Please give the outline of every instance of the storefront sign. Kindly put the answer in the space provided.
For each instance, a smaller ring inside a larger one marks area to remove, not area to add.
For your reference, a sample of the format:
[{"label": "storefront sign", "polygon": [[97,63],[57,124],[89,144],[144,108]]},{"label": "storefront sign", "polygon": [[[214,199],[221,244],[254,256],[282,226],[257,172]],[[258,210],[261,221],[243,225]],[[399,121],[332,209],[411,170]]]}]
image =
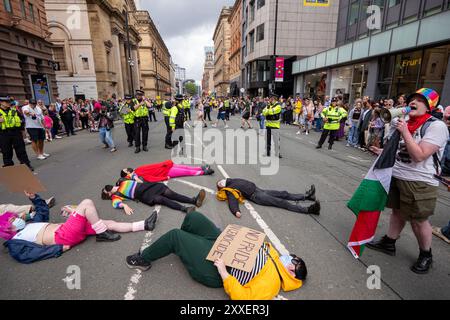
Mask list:
[{"label": "storefront sign", "polygon": [[275,79],[276,82],[283,82],[284,80],[284,69],[285,59],[282,57],[278,57],[280,58],[276,58],[276,62],[275,69],[276,72]]},{"label": "storefront sign", "polygon": [[401,66],[402,68],[407,67],[413,67],[421,64],[422,60],[422,58],[417,58],[419,59],[405,59],[401,61]]},{"label": "storefront sign", "polygon": [[218,259],[222,259],[226,266],[249,272],[253,269],[257,255],[264,241],[266,235],[264,233],[244,227],[236,225],[229,225],[217,239],[207,257],[206,260],[210,261],[214,261]]},{"label": "storefront sign", "polygon": [[304,6],[313,6],[320,7],[329,6],[329,0],[304,0]]}]

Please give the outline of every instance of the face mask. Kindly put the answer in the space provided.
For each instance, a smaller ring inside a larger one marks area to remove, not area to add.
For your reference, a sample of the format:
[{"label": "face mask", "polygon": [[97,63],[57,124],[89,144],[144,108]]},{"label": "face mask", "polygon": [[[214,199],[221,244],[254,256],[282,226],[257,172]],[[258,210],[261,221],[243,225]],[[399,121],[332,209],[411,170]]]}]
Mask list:
[{"label": "face mask", "polygon": [[280,260],[285,267],[286,269],[290,263],[291,265],[292,263],[292,261],[293,257],[289,255],[283,255],[285,256],[280,256]]},{"label": "face mask", "polygon": [[226,186],[226,180],[222,180],[218,182],[218,186],[222,188],[225,188]]},{"label": "face mask", "polygon": [[26,225],[26,223],[23,219],[17,218],[16,218],[12,224],[15,228],[19,231],[24,229]]}]

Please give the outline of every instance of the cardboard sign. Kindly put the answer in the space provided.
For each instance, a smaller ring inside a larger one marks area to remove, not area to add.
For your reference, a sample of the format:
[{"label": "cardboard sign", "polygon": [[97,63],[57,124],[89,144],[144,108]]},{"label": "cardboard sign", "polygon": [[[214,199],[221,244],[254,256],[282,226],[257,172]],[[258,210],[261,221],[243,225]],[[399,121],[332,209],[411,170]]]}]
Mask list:
[{"label": "cardboard sign", "polygon": [[12,166],[8,167],[0,168],[0,184],[2,184],[11,192],[18,193],[22,193],[25,191],[32,193],[36,193],[48,191],[46,189],[35,175],[31,171],[26,165],[19,165],[17,166]]},{"label": "cardboard sign", "polygon": [[238,269],[246,272],[250,272],[254,266],[258,252],[263,244],[266,235],[262,232],[236,225],[229,225],[217,239],[208,255],[206,259],[213,262],[218,259],[222,259],[226,266]]}]

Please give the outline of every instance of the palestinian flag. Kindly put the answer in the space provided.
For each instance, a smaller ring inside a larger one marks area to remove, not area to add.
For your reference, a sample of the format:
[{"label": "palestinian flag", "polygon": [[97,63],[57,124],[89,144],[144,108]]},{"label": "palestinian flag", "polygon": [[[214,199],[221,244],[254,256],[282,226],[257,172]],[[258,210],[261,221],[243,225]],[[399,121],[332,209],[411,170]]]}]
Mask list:
[{"label": "palestinian flag", "polygon": [[348,248],[357,260],[362,254],[364,249],[364,245],[372,241],[374,238],[379,219],[386,206],[392,177],[393,168],[400,139],[400,134],[396,130],[387,143],[381,155],[377,159],[365,178],[360,185],[349,202],[347,206],[357,216],[357,220],[355,224],[348,244]]}]

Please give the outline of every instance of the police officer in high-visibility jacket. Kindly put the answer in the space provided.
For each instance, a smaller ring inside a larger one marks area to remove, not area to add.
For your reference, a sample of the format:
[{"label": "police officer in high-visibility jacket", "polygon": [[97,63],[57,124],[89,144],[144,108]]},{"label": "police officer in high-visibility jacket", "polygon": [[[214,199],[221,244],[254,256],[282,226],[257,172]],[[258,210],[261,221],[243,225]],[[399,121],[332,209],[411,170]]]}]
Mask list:
[{"label": "police officer in high-visibility jacket", "polygon": [[228,98],[224,101],[225,114],[225,118],[228,122],[230,119],[230,99]]},{"label": "police officer in high-visibility jacket", "polygon": [[27,165],[33,172],[34,170],[30,163],[27,153],[21,130],[21,120],[17,110],[11,106],[11,101],[9,97],[1,96],[0,99],[0,146],[3,156],[4,167],[10,166],[14,166],[13,157],[13,150],[15,150],[17,157],[21,164]]},{"label": "police officer in high-visibility jacket", "polygon": [[190,122],[191,118],[191,104],[190,100],[186,94],[182,103],[185,115],[186,121],[188,118]]},{"label": "police officer in high-visibility jacket", "polygon": [[148,143],[149,121],[149,112],[150,102],[144,99],[144,92],[140,90],[136,91],[135,99],[133,99],[134,104],[133,108],[135,116],[135,144],[136,148],[135,153],[141,153],[141,143],[142,145],[142,151],[149,152],[147,147]]},{"label": "police officer in high-visibility jacket", "polygon": [[347,113],[345,109],[338,107],[338,98],[333,98],[329,107],[324,109],[321,116],[324,120],[325,126],[324,124],[324,129],[321,137],[316,149],[321,149],[326,139],[329,134],[329,145],[328,149],[332,151],[332,147],[336,138],[336,135],[340,127],[340,123],[343,118],[347,117]]},{"label": "police officer in high-visibility jacket", "polygon": [[170,136],[170,140],[172,144],[173,147],[182,142],[179,138],[174,144],[172,141],[172,134],[178,129],[183,129],[184,127],[184,117],[183,96],[178,94],[175,98],[175,102],[171,109],[170,110],[170,115],[169,122],[171,130]]},{"label": "police officer in high-visibility jacket", "polygon": [[134,128],[135,120],[135,114],[133,110],[133,97],[130,95],[125,95],[125,101],[119,108],[119,113],[123,120],[125,125],[125,128],[127,136],[127,140],[129,144],[128,147],[132,147],[135,145],[133,144],[135,137],[135,132]]},{"label": "police officer in high-visibility jacket", "polygon": [[281,118],[281,114],[282,108],[278,101],[278,95],[271,93],[268,105],[262,112],[266,120],[266,128],[267,136],[266,134],[267,156],[270,157],[271,155],[271,148],[272,136],[274,140],[275,154],[280,158],[282,158],[281,152],[280,135],[279,129],[280,129]]},{"label": "police officer in high-visibility jacket", "polygon": [[173,147],[171,138],[172,136],[172,129],[170,125],[170,118],[171,110],[173,106],[172,102],[168,100],[163,105],[162,111],[164,116],[164,119],[166,127],[165,146],[166,149],[172,149]]}]

